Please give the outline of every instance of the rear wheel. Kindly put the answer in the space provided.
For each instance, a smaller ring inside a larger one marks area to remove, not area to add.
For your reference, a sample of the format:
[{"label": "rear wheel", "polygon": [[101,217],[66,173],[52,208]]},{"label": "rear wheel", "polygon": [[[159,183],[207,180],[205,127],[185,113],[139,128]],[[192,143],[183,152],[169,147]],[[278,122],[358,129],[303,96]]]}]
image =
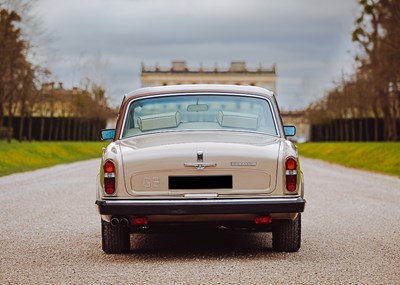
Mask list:
[{"label": "rear wheel", "polygon": [[273,242],[273,248],[275,251],[286,252],[295,252],[299,250],[301,245],[301,214],[299,214],[295,220],[284,220],[279,222],[273,226],[273,234],[272,238]]},{"label": "rear wheel", "polygon": [[113,226],[109,223],[101,219],[102,239],[102,248],[104,252],[109,253],[126,253],[130,251],[130,233],[127,227],[119,226]]}]

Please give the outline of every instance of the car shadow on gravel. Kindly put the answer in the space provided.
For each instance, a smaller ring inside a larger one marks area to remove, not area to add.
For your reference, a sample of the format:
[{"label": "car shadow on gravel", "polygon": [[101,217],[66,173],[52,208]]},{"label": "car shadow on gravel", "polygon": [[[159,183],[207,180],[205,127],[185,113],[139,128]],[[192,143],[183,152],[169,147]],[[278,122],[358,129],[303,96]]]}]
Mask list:
[{"label": "car shadow on gravel", "polygon": [[146,254],[146,256],[155,254],[158,258],[161,253],[165,257],[186,257],[204,255],[210,257],[214,256],[218,257],[225,256],[252,255],[259,253],[272,252],[272,237],[270,233],[257,233],[219,230],[217,231],[203,231],[167,233],[135,234],[131,235],[131,254],[136,255]]}]

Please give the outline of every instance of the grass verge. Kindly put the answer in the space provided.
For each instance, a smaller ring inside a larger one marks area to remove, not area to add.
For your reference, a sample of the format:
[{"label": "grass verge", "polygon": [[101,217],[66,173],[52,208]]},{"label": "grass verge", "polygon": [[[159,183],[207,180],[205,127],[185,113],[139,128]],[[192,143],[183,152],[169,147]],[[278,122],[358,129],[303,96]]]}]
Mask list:
[{"label": "grass verge", "polygon": [[108,143],[102,142],[24,142],[22,143],[15,141],[8,143],[4,141],[0,141],[0,176],[4,176],[13,173],[29,171],[50,166],[84,160],[92,158],[101,157],[102,149]]},{"label": "grass verge", "polygon": [[355,142],[353,143],[307,143],[298,145],[299,154],[306,157],[323,160],[349,167],[361,169],[400,177],[400,142],[385,142],[371,143]]}]

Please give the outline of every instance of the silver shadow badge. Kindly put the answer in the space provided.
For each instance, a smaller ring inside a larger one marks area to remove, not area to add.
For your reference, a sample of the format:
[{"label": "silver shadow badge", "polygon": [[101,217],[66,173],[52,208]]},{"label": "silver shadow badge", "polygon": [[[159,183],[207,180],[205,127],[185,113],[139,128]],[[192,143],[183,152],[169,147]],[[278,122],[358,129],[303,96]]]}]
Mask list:
[{"label": "silver shadow badge", "polygon": [[217,163],[209,163],[203,162],[203,151],[197,151],[197,163],[184,163],[184,166],[187,167],[194,167],[198,170],[203,170],[207,167],[216,167],[217,165]]}]

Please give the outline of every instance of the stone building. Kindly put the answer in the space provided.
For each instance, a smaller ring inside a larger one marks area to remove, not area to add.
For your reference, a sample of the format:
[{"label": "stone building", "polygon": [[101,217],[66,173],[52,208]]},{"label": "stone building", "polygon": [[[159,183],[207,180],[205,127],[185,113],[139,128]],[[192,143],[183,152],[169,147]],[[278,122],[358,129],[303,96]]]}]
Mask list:
[{"label": "stone building", "polygon": [[141,70],[141,86],[144,87],[166,85],[193,84],[223,84],[244,85],[259,86],[270,90],[276,93],[276,68],[274,64],[271,68],[264,68],[260,65],[258,68],[250,69],[246,67],[246,63],[243,61],[231,61],[229,68],[219,68],[216,66],[212,68],[200,65],[199,68],[188,68],[188,67],[185,61],[172,61],[171,68],[161,68],[157,65],[152,67],[146,66],[142,63]]}]

